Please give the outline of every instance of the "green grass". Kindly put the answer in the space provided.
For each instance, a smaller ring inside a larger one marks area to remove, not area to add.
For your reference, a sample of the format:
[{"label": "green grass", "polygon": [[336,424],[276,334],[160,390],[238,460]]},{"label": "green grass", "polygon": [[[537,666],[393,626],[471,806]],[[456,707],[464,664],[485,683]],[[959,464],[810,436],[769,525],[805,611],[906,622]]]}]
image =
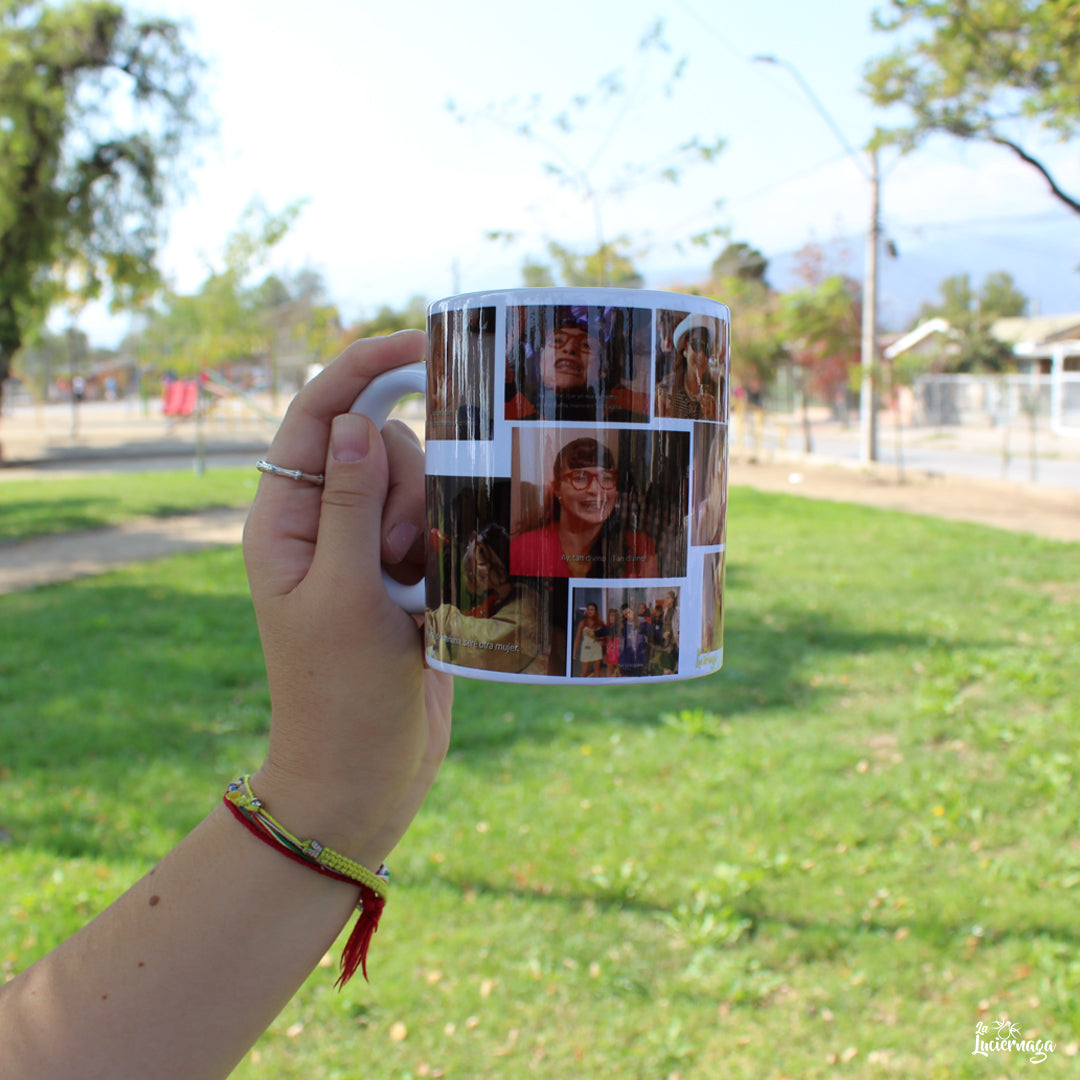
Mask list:
[{"label": "green grass", "polygon": [[[237,1078],[609,1078],[623,1080],[809,1077],[987,1078],[1025,1075],[1032,1067],[1021,1053],[973,1056],[975,1025],[1004,1015],[1057,1046],[1037,1075],[1073,1075],[1080,1029],[1078,723],[1080,712],[1080,547],[966,525],[735,489],[732,494],[724,672],[675,686],[529,689],[459,680],[453,746],[442,778],[392,863],[396,887],[370,958],[373,982],[333,992],[333,970],[318,970],[237,1072]],[[202,816],[232,773],[258,763],[268,705],[239,553],[196,554],[0,599],[0,824],[12,838],[0,847],[0,964],[6,974],[19,970],[93,915]]]},{"label": "green grass", "polygon": [[212,469],[202,476],[197,476],[190,470],[149,473],[89,474],[75,478],[53,479],[0,477],[0,543],[68,532],[110,526],[144,516],[160,517],[216,507],[239,507],[248,505],[254,497],[258,476],[251,468]]}]

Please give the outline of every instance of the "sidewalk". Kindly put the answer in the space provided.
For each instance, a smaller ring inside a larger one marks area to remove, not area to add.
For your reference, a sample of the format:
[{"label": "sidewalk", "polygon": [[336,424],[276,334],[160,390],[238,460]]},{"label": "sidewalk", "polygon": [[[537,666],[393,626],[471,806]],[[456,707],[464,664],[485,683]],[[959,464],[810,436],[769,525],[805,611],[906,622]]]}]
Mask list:
[{"label": "sidewalk", "polygon": [[[0,481],[6,469],[58,469],[67,464],[176,458],[179,464],[195,457],[201,448],[206,455],[250,454],[253,461],[266,451],[290,400],[282,394],[276,407],[267,393],[253,399],[263,416],[236,400],[219,401],[201,424],[193,418],[177,420],[163,415],[158,399],[145,405],[137,400],[86,403],[80,406],[75,424],[71,404],[31,405],[5,405],[0,420]],[[394,414],[423,436],[423,410],[417,400],[405,402]]]},{"label": "sidewalk", "polygon": [[0,544],[0,595],[98,574],[138,561],[160,558],[180,553],[240,544],[248,509],[240,508],[161,518],[138,519],[116,527],[64,534],[22,542]]},{"label": "sidewalk", "polygon": [[[877,436],[878,465],[913,476],[925,474],[960,476],[1080,492],[1080,436],[1056,434],[1041,426],[1033,435],[1026,427],[956,426],[905,426],[897,433],[894,414],[883,410],[879,416]],[[805,437],[801,416],[770,414],[763,423],[753,416],[742,421],[737,414],[733,417],[731,450],[767,459],[774,453],[804,455]],[[811,440],[814,458],[857,465],[861,455],[861,434],[857,416],[846,425],[830,418],[821,408],[812,410]]]},{"label": "sidewalk", "polygon": [[[864,504],[886,509],[977,523],[1080,544],[1080,492],[1021,483],[951,475],[908,469],[901,483],[895,466],[885,464],[863,467],[852,461],[804,455],[766,443],[757,450],[740,443],[737,432],[731,445],[730,484],[798,496]],[[247,509],[133,521],[121,527],[0,545],[0,594],[106,571],[129,562],[240,542]],[[158,415],[145,416],[123,403],[84,406],[79,435],[70,436],[70,407],[50,407],[38,414],[34,409],[5,410],[0,436],[8,448],[7,475],[13,478],[90,460],[126,458],[131,462],[156,457],[176,457],[179,463],[194,456],[196,447],[194,426],[166,430],[166,419]],[[266,449],[273,434],[262,421],[232,424],[227,416],[206,425],[207,452],[250,453],[252,462]],[[754,540],[739,535],[737,519],[730,521],[729,541],[733,550]],[[404,418],[422,432],[422,417],[415,410]]]},{"label": "sidewalk", "polygon": [[[177,420],[162,415],[160,401],[154,400],[146,404],[133,399],[114,402],[88,402],[80,406],[76,418],[71,405],[5,405],[0,420],[0,468],[57,467],[66,463],[130,458],[195,457],[201,442],[204,453],[253,452],[257,457],[269,444],[277,427],[237,402],[220,402],[200,425],[192,418]],[[283,414],[286,403],[283,399],[276,414]],[[258,403],[274,413],[268,400]]]}]

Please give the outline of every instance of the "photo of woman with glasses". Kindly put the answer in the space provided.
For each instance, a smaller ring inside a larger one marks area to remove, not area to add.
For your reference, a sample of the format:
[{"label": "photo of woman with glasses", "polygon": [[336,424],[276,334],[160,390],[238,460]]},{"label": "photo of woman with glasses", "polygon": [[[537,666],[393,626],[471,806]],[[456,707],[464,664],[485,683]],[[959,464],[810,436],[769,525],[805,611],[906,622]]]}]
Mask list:
[{"label": "photo of woman with glasses", "polygon": [[618,471],[612,449],[592,436],[575,438],[563,445],[555,456],[547,484],[541,523],[512,537],[510,553],[511,574],[554,578],[605,577],[645,578],[659,575],[655,542],[646,532],[631,525],[631,508],[630,473]]}]

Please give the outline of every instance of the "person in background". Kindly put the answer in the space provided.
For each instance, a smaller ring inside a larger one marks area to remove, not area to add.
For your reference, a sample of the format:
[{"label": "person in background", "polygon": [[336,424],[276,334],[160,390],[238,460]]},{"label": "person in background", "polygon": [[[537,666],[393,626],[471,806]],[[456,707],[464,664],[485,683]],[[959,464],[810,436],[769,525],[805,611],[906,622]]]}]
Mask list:
[{"label": "person in background", "polygon": [[597,605],[591,602],[586,605],[584,616],[579,622],[573,645],[573,653],[579,656],[581,667],[580,675],[584,677],[600,677],[604,654],[602,640],[605,630],[604,624],[600,617]]},{"label": "person in background", "polygon": [[655,628],[656,645],[654,659],[658,674],[672,675],[678,671],[678,643],[677,598],[674,590],[668,590],[663,600],[658,602],[659,608],[659,619],[654,622]]},{"label": "person in background", "polygon": [[604,648],[605,673],[606,677],[616,677],[620,675],[619,637],[619,613],[617,608],[610,608],[607,613],[607,621],[605,629]]},{"label": "person in background", "polygon": [[623,623],[619,633],[620,645],[620,668],[622,677],[639,677],[647,674],[647,666],[649,658],[649,638],[651,634],[648,623],[642,624],[631,605],[627,604],[623,609]]}]

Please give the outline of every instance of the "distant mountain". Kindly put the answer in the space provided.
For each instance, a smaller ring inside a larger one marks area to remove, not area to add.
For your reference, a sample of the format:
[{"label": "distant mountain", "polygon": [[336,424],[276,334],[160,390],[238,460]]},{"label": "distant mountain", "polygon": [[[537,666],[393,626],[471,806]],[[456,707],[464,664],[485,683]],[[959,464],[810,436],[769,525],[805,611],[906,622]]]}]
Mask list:
[{"label": "distant mountain", "polygon": [[[1025,242],[968,234],[963,236],[946,234],[929,241],[899,242],[898,258],[891,258],[883,251],[879,257],[879,318],[882,330],[908,330],[923,303],[937,298],[941,280],[967,272],[976,288],[991,272],[1006,270],[1031,301],[1029,315],[1080,312],[1080,250],[1054,252],[1033,235]],[[865,252],[861,243],[823,245],[834,257],[836,270],[861,279]],[[774,288],[784,291],[800,287],[795,273],[796,257],[792,252],[770,257],[768,280]]]}]

